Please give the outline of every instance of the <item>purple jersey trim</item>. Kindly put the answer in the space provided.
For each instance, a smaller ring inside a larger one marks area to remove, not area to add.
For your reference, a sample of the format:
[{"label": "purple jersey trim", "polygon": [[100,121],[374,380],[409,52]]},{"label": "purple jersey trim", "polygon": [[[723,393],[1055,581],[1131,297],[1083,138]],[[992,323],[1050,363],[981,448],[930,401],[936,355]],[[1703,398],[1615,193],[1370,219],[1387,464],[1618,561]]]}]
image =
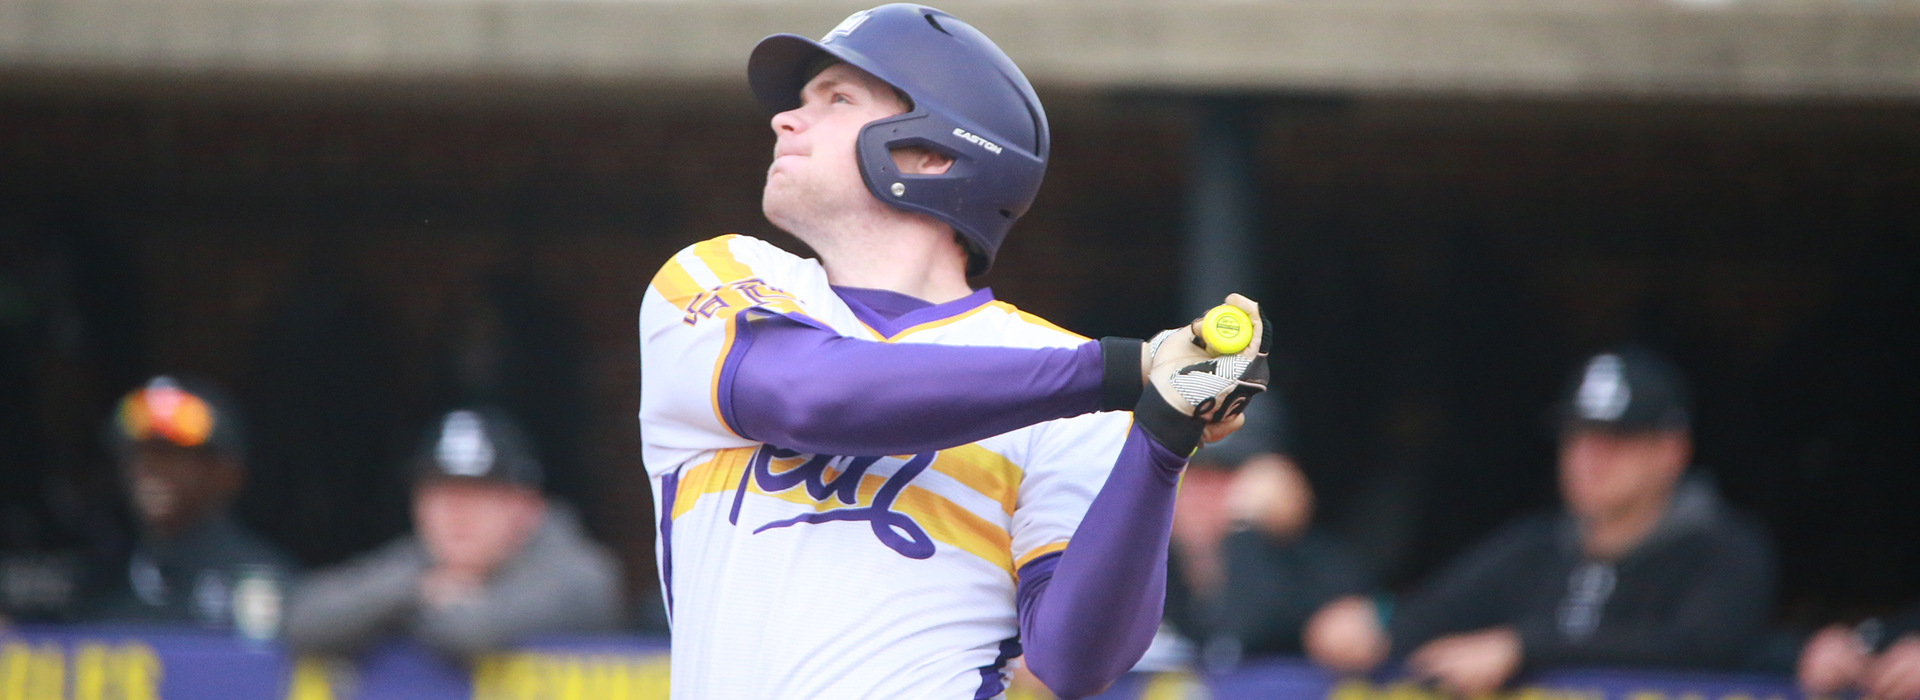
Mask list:
[{"label": "purple jersey trim", "polygon": [[662,478],[661,510],[659,528],[661,540],[661,574],[663,589],[663,596],[669,624],[671,624],[674,601],[672,583],[672,536],[673,512],[681,470],[678,469]]},{"label": "purple jersey trim", "polygon": [[734,324],[733,333],[733,341],[722,364],[717,382],[717,389],[715,398],[720,417],[728,430],[737,435],[744,435],[734,414],[731,386],[741,358],[745,356],[753,341],[753,335],[750,331],[750,314],[744,312],[736,314],[726,322]]},{"label": "purple jersey trim", "polygon": [[890,338],[918,325],[954,317],[978,308],[994,300],[991,288],[982,288],[965,297],[936,305],[909,295],[885,290],[850,287],[832,287],[836,293],[860,321],[885,337]]},{"label": "purple jersey trim", "polygon": [[1042,422],[1092,412],[1100,407],[1103,366],[1100,344],[1090,341],[1071,348],[1020,348],[877,342],[847,337],[818,327],[808,319],[776,314],[753,314],[752,320],[740,322],[717,388],[723,417],[735,433],[749,439],[806,453],[851,456],[917,454],[955,447]]},{"label": "purple jersey trim", "polygon": [[1018,637],[1003,640],[1000,644],[997,657],[992,664],[979,668],[982,678],[981,685],[974,696],[974,700],[990,700],[1000,695],[1005,690],[1006,685],[1001,672],[1011,659],[1021,655],[1021,645]]},{"label": "purple jersey trim", "polygon": [[1021,568],[1015,599],[1028,668],[1060,698],[1076,698],[1101,692],[1141,659],[1162,619],[1173,504],[1185,458],[1166,449],[1134,424],[1110,475],[1063,552],[1037,558]]}]

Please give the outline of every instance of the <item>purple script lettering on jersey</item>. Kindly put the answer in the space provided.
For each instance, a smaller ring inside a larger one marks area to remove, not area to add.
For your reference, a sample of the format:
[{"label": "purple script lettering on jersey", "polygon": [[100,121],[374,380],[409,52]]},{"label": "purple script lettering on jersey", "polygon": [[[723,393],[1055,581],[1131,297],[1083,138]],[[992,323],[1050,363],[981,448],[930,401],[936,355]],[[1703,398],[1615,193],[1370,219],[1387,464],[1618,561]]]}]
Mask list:
[{"label": "purple script lettering on jersey", "polygon": [[761,306],[785,310],[798,308],[797,298],[754,277],[738,280],[700,293],[685,305],[683,323],[691,326],[703,318],[711,318],[723,309]]},{"label": "purple script lettering on jersey", "polygon": [[[808,496],[817,501],[833,499],[849,506],[859,502],[859,487],[868,469],[882,458],[876,457],[840,457],[828,455],[813,455],[798,467],[776,473],[771,468],[774,459],[791,459],[803,456],[800,452],[764,445],[753,456],[741,479],[729,516],[730,523],[737,525],[749,478],[761,492],[773,493],[803,486]],[[904,556],[914,559],[928,559],[936,552],[932,538],[909,515],[891,510],[891,506],[910,481],[930,466],[937,453],[914,455],[878,489],[871,504],[864,507],[842,508],[806,514],[765,524],[755,529],[754,533],[806,523],[814,524],[841,521],[866,521],[882,544]],[[845,468],[829,480],[825,477],[827,469],[837,460],[845,460]]]}]

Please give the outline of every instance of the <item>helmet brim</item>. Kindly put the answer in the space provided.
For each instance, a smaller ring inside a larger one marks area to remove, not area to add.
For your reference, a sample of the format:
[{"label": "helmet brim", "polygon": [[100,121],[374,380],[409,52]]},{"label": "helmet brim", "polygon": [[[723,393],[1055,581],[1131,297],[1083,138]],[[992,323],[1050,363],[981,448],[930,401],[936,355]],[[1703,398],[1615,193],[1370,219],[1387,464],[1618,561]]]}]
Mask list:
[{"label": "helmet brim", "polygon": [[757,100],[770,115],[798,108],[802,105],[801,91],[813,76],[809,71],[820,57],[828,57],[851,65],[898,89],[900,85],[886,68],[862,53],[849,47],[823,43],[794,34],[776,34],[763,39],[750,55],[748,67],[749,82]]},{"label": "helmet brim", "polygon": [[823,45],[808,38],[790,34],[777,34],[763,39],[753,50],[748,63],[749,82],[756,99],[770,115],[798,108],[801,104],[800,92],[810,77],[805,74],[807,67],[821,55],[840,57]]}]

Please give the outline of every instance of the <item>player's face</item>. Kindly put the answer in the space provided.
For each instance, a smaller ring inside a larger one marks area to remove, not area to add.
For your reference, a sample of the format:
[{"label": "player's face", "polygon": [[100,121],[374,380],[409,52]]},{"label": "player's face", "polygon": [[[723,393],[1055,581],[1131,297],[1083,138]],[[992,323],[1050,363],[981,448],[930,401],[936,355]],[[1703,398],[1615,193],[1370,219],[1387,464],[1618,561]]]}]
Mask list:
[{"label": "player's face", "polygon": [[856,67],[841,62],[825,69],[802,88],[800,107],[775,115],[770,123],[776,135],[774,159],[769,168],[763,196],[763,209],[770,222],[799,236],[823,222],[835,220],[852,211],[885,207],[868,192],[858,169],[855,145],[861,128],[875,120],[904,113],[905,106],[890,86]]},{"label": "player's face", "polygon": [[1684,432],[1667,432],[1623,434],[1599,430],[1577,430],[1563,437],[1560,452],[1560,478],[1562,494],[1570,511],[1583,518],[1600,518],[1659,502],[1667,496],[1683,472],[1690,457],[1690,441]]},{"label": "player's face", "polygon": [[243,471],[236,460],[204,448],[181,447],[162,441],[144,441],[128,450],[122,471],[135,510],[144,525],[164,536],[176,534],[219,512],[240,488]]},{"label": "player's face", "polygon": [[517,552],[538,526],[544,511],[544,502],[536,491],[530,488],[466,479],[437,479],[424,482],[414,489],[415,531],[437,563],[451,567],[483,572],[492,570]]}]

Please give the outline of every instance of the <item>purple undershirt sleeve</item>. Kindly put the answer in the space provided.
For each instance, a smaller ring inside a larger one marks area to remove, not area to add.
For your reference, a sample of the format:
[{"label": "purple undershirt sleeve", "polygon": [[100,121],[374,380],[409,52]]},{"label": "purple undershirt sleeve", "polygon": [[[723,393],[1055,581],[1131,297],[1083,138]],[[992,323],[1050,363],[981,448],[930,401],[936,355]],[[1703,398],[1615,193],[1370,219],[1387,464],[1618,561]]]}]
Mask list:
[{"label": "purple undershirt sleeve", "polygon": [[735,342],[722,366],[718,396],[722,417],[735,432],[750,439],[802,452],[848,456],[871,456],[921,453],[954,447],[1049,420],[1094,412],[1102,401],[1102,357],[1100,343],[1091,341],[1074,348],[1015,348],[878,342],[848,337],[786,316],[762,315],[748,321],[744,313],[737,320]]},{"label": "purple undershirt sleeve", "polygon": [[1059,698],[1070,699],[1099,693],[1138,662],[1147,649],[1162,618],[1173,505],[1185,458],[1166,449],[1134,424],[1111,473],[1078,526],[1066,551],[1036,559],[1020,568],[1016,602],[1027,667]]}]

